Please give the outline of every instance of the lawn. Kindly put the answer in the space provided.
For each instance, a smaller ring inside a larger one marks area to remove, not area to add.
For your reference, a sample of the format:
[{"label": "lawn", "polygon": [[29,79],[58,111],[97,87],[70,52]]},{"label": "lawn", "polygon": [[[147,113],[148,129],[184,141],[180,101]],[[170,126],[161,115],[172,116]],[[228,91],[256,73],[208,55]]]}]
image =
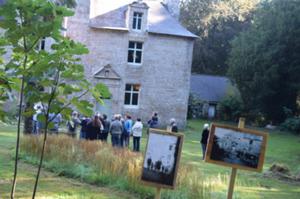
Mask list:
[{"label": "lawn", "polygon": [[[262,198],[263,199],[281,199],[285,198],[290,199],[300,199],[300,183],[296,183],[281,181],[276,179],[268,178],[263,175],[270,167],[274,163],[286,164],[294,175],[300,173],[300,136],[296,136],[285,132],[271,131],[269,135],[267,146],[266,157],[264,167],[264,171],[260,173],[238,170],[237,179],[235,189],[235,198],[248,199]],[[203,173],[204,177],[209,179],[214,178],[227,179],[232,169],[216,165],[206,163],[201,160],[202,150],[199,142],[201,135],[201,129],[205,121],[194,121],[189,121],[188,128],[185,134],[186,135],[183,150],[182,162],[189,164],[195,165],[199,168],[199,172]],[[216,193],[220,199],[225,197],[226,195],[227,183],[220,183],[220,191]]]},{"label": "lawn", "polygon": [[[126,192],[104,187],[95,186],[80,182],[77,180],[58,176],[52,173],[43,170],[38,190],[37,198],[46,199],[114,199],[127,198],[125,199],[138,198],[134,195]],[[15,145],[15,137],[16,139],[14,128],[9,126],[4,126],[1,123],[0,130],[0,199],[10,198],[11,183],[14,165],[12,158],[14,145]],[[20,168],[18,178],[16,193],[16,198],[31,198],[32,191],[34,183],[34,178],[37,168],[29,164],[23,163],[21,160],[19,168]]]},{"label": "lawn", "polygon": [[[293,174],[300,173],[300,136],[296,136],[288,133],[275,131],[270,133],[267,148],[266,158],[263,173],[256,173],[238,170],[234,198],[247,199],[280,199],[284,198],[291,199],[300,199],[300,183],[288,182],[263,176],[264,174],[273,163],[279,163],[288,165]],[[190,165],[197,169],[199,176],[209,183],[213,185],[213,189],[211,195],[211,199],[221,199],[226,198],[228,179],[231,169],[224,167],[206,163],[201,160],[202,153],[199,141],[201,136],[201,131],[204,121],[198,121],[194,120],[188,122],[188,127],[185,133],[185,138],[181,163],[182,164]],[[67,178],[59,177],[52,173],[43,171],[43,175],[39,189],[39,196],[45,198],[134,198],[134,195],[121,191],[115,189],[91,186],[80,182],[76,180],[72,180]],[[0,195],[2,199],[3,194],[7,199],[10,186],[10,180],[12,175],[13,165],[11,157],[15,139],[14,128],[8,126],[4,127],[0,126]],[[21,162],[20,171],[19,183],[17,187],[17,193],[25,198],[30,196],[30,191],[32,188],[33,176],[37,168]],[[142,139],[142,148],[144,149],[146,141],[146,137],[144,133],[144,139]]]}]

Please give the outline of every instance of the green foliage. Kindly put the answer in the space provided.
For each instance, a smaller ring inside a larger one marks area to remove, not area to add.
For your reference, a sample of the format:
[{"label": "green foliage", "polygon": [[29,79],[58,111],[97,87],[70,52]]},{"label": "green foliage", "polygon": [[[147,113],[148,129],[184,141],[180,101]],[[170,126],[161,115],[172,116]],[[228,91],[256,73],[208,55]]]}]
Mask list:
[{"label": "green foliage", "polygon": [[273,1],[266,1],[255,14],[254,20],[250,29],[242,34],[232,42],[233,46],[228,63],[230,65],[229,74],[237,84],[242,96],[245,106],[247,112],[252,112],[252,115],[261,114],[267,119],[277,123],[285,120],[284,106],[292,111],[294,115],[297,111],[297,97],[299,93],[300,83],[299,75],[300,73],[300,33],[299,29],[300,19],[300,1],[285,1],[275,0]]},{"label": "green foliage", "polygon": [[[4,37],[5,45],[13,51],[10,60],[5,66],[0,68],[0,75],[6,77],[2,80],[6,85],[7,79],[12,80],[16,91],[20,93],[18,116],[18,124],[16,150],[14,178],[11,194],[11,198],[14,198],[17,173],[21,123],[21,116],[25,116],[24,133],[31,133],[31,118],[34,113],[33,106],[36,103],[41,103],[43,110],[37,119],[43,124],[44,137],[39,166],[33,192],[32,198],[35,198],[37,188],[47,139],[47,130],[53,128],[53,121],[58,114],[63,114],[70,113],[70,106],[72,105],[85,115],[92,115],[93,111],[93,105],[86,100],[80,99],[89,93],[98,93],[97,95],[93,94],[97,101],[101,101],[101,91],[98,86],[94,87],[85,79],[84,72],[84,67],[80,64],[80,60],[79,56],[88,53],[88,49],[83,45],[62,36],[61,31],[64,18],[75,14],[64,6],[59,6],[52,1],[42,0],[8,0],[0,9],[1,16],[0,27],[5,30]],[[41,40],[46,38],[48,41],[52,41],[51,50],[39,50],[38,46]],[[25,109],[21,108],[25,104]],[[0,90],[3,90],[1,85]],[[0,111],[0,118],[2,113]]]},{"label": "green foliage", "polygon": [[204,102],[196,97],[195,95],[191,94],[189,96],[188,107],[188,111],[187,116],[189,119],[194,118],[199,118],[203,117],[203,104]]},{"label": "green foliage", "polygon": [[[84,72],[84,67],[80,64],[80,60],[79,56],[88,53],[88,49],[83,45],[67,38],[64,38],[61,34],[62,24],[64,17],[73,15],[73,12],[69,10],[65,7],[59,6],[49,1],[41,0],[18,0],[16,1],[9,1],[0,8],[1,13],[4,18],[0,23],[0,27],[5,29],[5,39],[9,47],[12,48],[13,53],[10,61],[5,67],[5,75],[9,77],[19,77],[12,80],[15,86],[14,90],[20,91],[19,87],[20,85],[19,80],[23,77],[25,86],[24,93],[26,103],[33,104],[38,102],[42,103],[45,109],[44,114],[47,119],[49,113],[59,113],[66,114],[71,111],[62,111],[66,108],[71,105],[75,106],[82,114],[93,115],[93,105],[87,101],[79,99],[90,92],[97,101],[102,102],[100,98],[109,96],[108,89],[102,84],[94,87],[85,79]],[[38,50],[36,47],[42,38],[46,38],[48,42],[53,41],[50,51]],[[25,114],[28,117],[33,114],[32,107],[27,107]],[[48,120],[44,118],[44,123]]]},{"label": "green foliage", "polygon": [[226,95],[223,100],[219,103],[218,108],[219,115],[222,120],[224,120],[237,121],[240,116],[241,118],[243,111],[244,107],[243,106],[243,102],[240,96],[241,95],[235,94],[233,95],[231,94],[227,95]]},{"label": "green foliage", "polygon": [[228,67],[226,61],[231,48],[230,41],[242,31],[245,30],[249,27],[252,17],[252,13],[256,6],[259,0],[246,1],[244,0],[222,0],[218,1],[212,0],[188,0],[186,1],[182,1],[181,8],[181,15],[180,20],[189,30],[199,36],[195,43],[194,47],[193,66],[192,71],[198,73],[202,73],[224,75],[226,74]]},{"label": "green foliage", "polygon": [[300,134],[300,118],[298,117],[290,117],[292,118],[288,118],[280,125],[282,126],[280,126],[282,130],[293,132],[297,134]]}]

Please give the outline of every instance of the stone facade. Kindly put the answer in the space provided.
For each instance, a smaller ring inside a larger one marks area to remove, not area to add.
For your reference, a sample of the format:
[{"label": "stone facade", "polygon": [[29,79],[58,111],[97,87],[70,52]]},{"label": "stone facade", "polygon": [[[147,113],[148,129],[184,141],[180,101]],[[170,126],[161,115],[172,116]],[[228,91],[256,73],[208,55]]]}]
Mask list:
[{"label": "stone facade", "polygon": [[[148,8],[147,4],[139,1],[128,5],[127,12],[125,7],[124,16],[121,15],[115,19],[110,17],[108,20],[116,24],[120,23],[119,18],[126,17],[126,24],[127,28],[110,28],[106,26],[102,28],[96,28],[92,25],[91,16],[95,19],[94,23],[97,23],[97,14],[94,10],[95,0],[90,3],[86,0],[80,0],[75,11],[75,16],[68,19],[66,24],[67,28],[66,35],[71,38],[86,45],[89,50],[89,54],[82,57],[82,62],[85,67],[86,77],[94,84],[101,82],[107,85],[112,95],[111,99],[106,101],[105,108],[95,104],[95,111],[99,111],[106,112],[109,116],[115,113],[130,114],[135,118],[140,116],[145,123],[154,111],[158,112],[161,125],[165,125],[169,122],[170,118],[175,118],[180,127],[184,127],[186,123],[187,110],[190,85],[190,81],[192,54],[194,38],[181,36],[151,33],[147,31],[147,26]],[[142,64],[132,64],[128,63],[128,49],[129,41],[137,41],[143,43]],[[137,106],[130,106],[124,105],[125,87],[126,84],[138,84],[140,87]],[[143,12],[142,31],[131,30],[132,24],[132,11]]]}]

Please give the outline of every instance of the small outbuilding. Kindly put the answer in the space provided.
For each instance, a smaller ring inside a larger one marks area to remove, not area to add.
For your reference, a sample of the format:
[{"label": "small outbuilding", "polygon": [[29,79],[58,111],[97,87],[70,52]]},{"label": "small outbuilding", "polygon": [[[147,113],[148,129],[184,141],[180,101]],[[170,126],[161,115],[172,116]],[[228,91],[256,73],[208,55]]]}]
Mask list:
[{"label": "small outbuilding", "polygon": [[208,118],[215,118],[217,115],[217,106],[220,101],[231,91],[236,89],[228,78],[223,76],[218,76],[198,74],[192,74],[190,82],[190,96],[189,109],[190,117],[195,118],[203,117]]}]

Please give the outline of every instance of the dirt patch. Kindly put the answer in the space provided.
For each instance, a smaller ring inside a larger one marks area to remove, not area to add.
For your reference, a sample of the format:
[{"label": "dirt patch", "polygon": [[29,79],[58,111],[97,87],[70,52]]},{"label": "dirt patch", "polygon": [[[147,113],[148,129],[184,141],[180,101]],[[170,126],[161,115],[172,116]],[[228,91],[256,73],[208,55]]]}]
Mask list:
[{"label": "dirt patch", "polygon": [[297,175],[292,175],[288,166],[279,164],[273,164],[269,169],[269,170],[264,173],[264,177],[275,178],[279,180],[295,184],[300,184],[300,173]]}]

